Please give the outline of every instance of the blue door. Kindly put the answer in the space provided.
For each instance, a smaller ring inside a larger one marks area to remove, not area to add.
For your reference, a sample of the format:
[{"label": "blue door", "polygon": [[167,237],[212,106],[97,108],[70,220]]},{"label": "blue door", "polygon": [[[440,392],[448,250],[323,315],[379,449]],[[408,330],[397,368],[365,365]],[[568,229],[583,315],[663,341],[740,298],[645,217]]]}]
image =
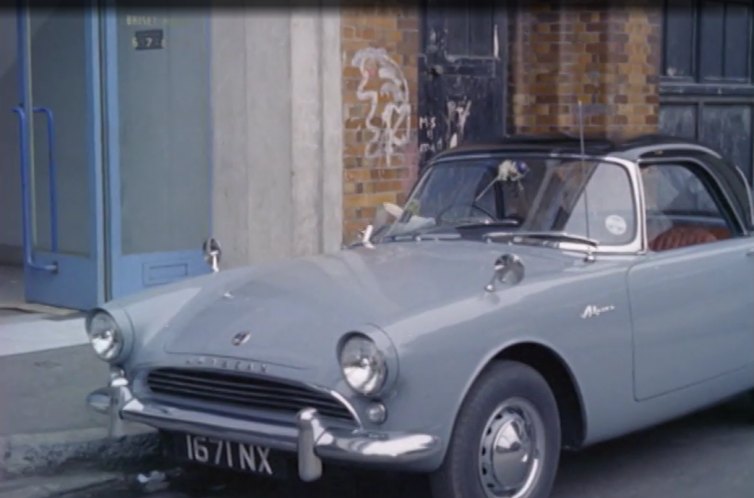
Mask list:
[{"label": "blue door", "polygon": [[108,298],[117,298],[146,288],[211,271],[203,257],[202,246],[210,235],[211,175],[209,28],[208,8],[193,8],[133,7],[124,2],[103,12],[105,64],[104,73],[107,182],[107,209]]},{"label": "blue door", "polygon": [[23,210],[23,239],[25,291],[27,301],[64,307],[84,309],[95,305],[104,299],[101,223],[97,213],[102,213],[102,158],[99,134],[101,129],[99,87],[99,37],[97,19],[91,10],[63,8],[62,1],[31,9],[22,6],[18,13],[19,100],[13,111],[17,116],[19,125]]},{"label": "blue door", "polygon": [[19,105],[15,107],[20,133],[23,206],[25,289],[27,301],[84,310],[146,288],[211,271],[203,257],[202,246],[210,235],[211,169],[209,46],[209,18],[207,8],[134,8],[93,1],[84,8],[72,8],[60,0],[32,8],[20,7],[18,17],[19,61]]}]

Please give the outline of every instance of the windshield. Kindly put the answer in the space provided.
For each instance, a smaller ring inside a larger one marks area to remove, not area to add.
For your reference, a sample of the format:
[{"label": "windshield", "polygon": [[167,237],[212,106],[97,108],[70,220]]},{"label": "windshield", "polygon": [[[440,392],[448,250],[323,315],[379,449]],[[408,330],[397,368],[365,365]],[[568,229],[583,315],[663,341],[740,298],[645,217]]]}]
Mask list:
[{"label": "windshield", "polygon": [[438,163],[425,173],[396,220],[380,231],[378,240],[426,234],[459,233],[472,237],[491,232],[510,232],[540,235],[563,234],[591,239],[601,245],[623,245],[633,241],[636,230],[635,209],[631,183],[626,169],[617,164],[586,160],[555,158],[527,158],[500,157],[468,159]]}]

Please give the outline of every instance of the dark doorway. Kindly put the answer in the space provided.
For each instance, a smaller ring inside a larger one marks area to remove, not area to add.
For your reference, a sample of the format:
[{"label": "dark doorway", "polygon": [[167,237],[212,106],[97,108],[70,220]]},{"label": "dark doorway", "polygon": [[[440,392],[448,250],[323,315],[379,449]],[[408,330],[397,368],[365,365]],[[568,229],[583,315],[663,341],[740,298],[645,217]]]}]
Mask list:
[{"label": "dark doorway", "polygon": [[502,137],[505,131],[505,114],[507,39],[507,19],[502,5],[486,4],[476,5],[460,2],[452,7],[443,6],[438,0],[424,0],[422,20],[422,52],[419,58],[419,131],[420,162],[422,166],[435,154],[450,147],[471,141],[481,141]]},{"label": "dark doorway", "polygon": [[754,24],[754,2],[747,0],[665,0],[664,15],[663,58],[661,82],[660,130],[669,134],[698,140],[717,149],[742,169],[751,184],[754,177],[752,162],[754,155],[754,72],[752,67],[754,40],[752,28]]}]

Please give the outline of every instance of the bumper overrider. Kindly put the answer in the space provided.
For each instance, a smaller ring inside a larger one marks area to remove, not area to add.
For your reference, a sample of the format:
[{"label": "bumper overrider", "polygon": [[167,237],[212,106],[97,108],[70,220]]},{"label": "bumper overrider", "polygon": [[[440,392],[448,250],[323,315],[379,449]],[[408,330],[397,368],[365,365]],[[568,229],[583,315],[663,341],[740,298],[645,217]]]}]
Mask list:
[{"label": "bumper overrider", "polygon": [[126,421],[143,423],[162,430],[191,433],[263,446],[297,454],[299,478],[304,481],[314,481],[322,476],[322,459],[355,463],[383,465],[393,467],[409,467],[419,462],[436,459],[442,447],[437,437],[429,434],[384,432],[328,427],[326,422],[314,408],[305,408],[298,412],[296,426],[280,425],[267,422],[192,410],[157,402],[139,400],[133,396],[127,379],[120,375],[112,375],[109,386],[92,392],[87,399],[89,406],[99,412],[110,416],[109,433],[111,437],[116,438],[126,435]]}]

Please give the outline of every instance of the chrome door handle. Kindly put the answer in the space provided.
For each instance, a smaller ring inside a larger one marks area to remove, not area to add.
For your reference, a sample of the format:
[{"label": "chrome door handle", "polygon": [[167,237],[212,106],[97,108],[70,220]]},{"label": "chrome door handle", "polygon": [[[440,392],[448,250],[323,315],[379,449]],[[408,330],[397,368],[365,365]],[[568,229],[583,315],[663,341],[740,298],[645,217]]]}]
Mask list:
[{"label": "chrome door handle", "polygon": [[748,257],[754,257],[754,248],[750,248],[746,250],[745,255]]}]

